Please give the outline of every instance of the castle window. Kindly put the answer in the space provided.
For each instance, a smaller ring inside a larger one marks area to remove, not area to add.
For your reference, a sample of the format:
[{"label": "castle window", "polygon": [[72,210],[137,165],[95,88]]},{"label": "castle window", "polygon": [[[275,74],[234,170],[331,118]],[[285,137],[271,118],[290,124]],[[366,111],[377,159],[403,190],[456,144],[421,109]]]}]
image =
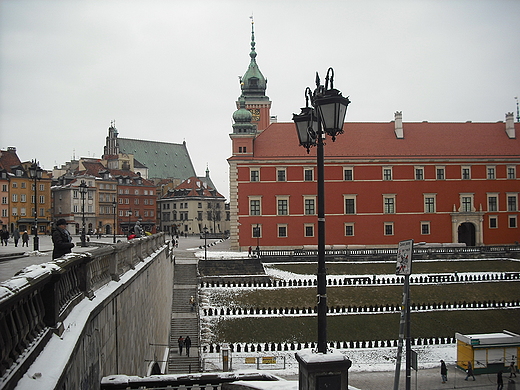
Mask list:
[{"label": "castle window", "polygon": [[256,182],[260,181],[259,178],[259,169],[252,169],[251,167],[250,172],[250,181],[252,182]]},{"label": "castle window", "polygon": [[388,180],[392,180],[392,168],[390,167],[384,167],[383,170],[383,180],[387,181]]},{"label": "castle window", "polygon": [[437,180],[445,180],[445,168],[443,167],[437,167],[436,170],[436,176]]}]

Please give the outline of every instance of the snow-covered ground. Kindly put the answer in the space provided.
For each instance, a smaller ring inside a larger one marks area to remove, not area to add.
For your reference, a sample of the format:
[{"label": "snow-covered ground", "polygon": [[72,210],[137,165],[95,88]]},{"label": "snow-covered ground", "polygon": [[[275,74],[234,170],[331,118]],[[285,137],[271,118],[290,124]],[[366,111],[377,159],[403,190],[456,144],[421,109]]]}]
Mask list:
[{"label": "snow-covered ground", "polygon": [[[264,352],[230,352],[233,370],[257,369],[286,377],[298,375],[298,364],[295,358],[295,351],[288,351]],[[397,347],[378,347],[376,348],[359,348],[337,349],[336,352],[346,355],[352,362],[351,372],[394,371],[396,362]],[[213,307],[212,303],[216,300],[220,302],[228,302],[233,300],[233,296],[243,291],[270,287],[247,287],[233,287],[203,288],[200,297],[199,308],[201,312],[201,344],[203,345],[212,339],[211,326],[212,319],[204,316],[203,309]],[[437,345],[413,345],[413,350],[417,352],[419,368],[424,369],[438,367],[440,360],[454,364],[456,360],[456,344],[439,344]],[[304,275],[277,269],[275,264],[268,264],[264,266],[267,275],[275,279],[286,280],[310,279],[316,277],[312,275]],[[220,353],[210,353],[203,353],[205,370],[216,371],[222,370],[222,357]],[[208,251],[207,256],[211,259],[228,259],[247,258],[247,252],[228,252]],[[484,272],[476,272],[474,273],[458,273],[459,277],[466,275],[476,276],[488,274]],[[353,275],[332,275],[327,278],[344,279]],[[204,258],[204,252],[193,248],[197,257]],[[376,278],[395,278],[395,274],[391,275],[376,275]],[[262,364],[262,357],[272,357],[276,359],[267,359],[270,363]],[[465,261],[474,261],[474,259],[457,259],[456,262]],[[371,278],[375,275],[355,275],[356,277],[367,276]]]}]

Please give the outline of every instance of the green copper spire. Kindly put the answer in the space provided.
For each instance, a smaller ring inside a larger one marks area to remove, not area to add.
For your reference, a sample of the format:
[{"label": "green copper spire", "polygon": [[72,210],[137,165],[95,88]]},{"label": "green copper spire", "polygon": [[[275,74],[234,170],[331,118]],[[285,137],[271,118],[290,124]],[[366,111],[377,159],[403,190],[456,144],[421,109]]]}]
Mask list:
[{"label": "green copper spire", "polygon": [[270,100],[265,94],[267,83],[267,79],[262,74],[256,62],[256,58],[257,54],[255,50],[254,21],[252,20],[251,40],[250,63],[248,69],[241,79],[241,84],[242,94],[246,100]]}]

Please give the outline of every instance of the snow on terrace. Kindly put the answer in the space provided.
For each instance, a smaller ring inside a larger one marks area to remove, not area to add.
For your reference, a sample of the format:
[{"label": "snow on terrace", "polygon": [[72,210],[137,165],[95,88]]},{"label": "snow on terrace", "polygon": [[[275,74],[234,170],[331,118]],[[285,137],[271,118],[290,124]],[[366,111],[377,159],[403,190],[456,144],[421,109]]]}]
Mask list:
[{"label": "snow on terrace", "polygon": [[[352,362],[351,372],[380,371],[394,371],[397,351],[397,347],[378,347],[376,348],[363,348],[333,349],[347,356]],[[209,294],[204,293],[204,289],[211,290],[211,300],[226,302],[232,301],[234,296],[241,291],[270,288],[283,288],[281,287],[260,287],[236,286],[232,287],[203,288],[199,305],[201,312],[201,323],[202,345],[212,338],[211,323],[218,320],[224,316],[204,317],[204,309],[210,306]],[[416,345],[412,348],[418,353],[418,363],[420,369],[437,368],[441,359],[448,363],[454,364],[456,360],[456,344],[437,344],[435,345]],[[298,375],[298,364],[294,356],[295,351],[264,351],[254,353],[255,356],[274,356],[284,363],[277,370],[268,370],[267,364],[262,369],[283,377]],[[313,279],[316,275],[301,274],[281,270],[276,268],[277,263],[264,264],[265,273],[275,279],[288,280]],[[207,258],[224,260],[228,259],[247,258],[248,252],[230,252],[206,251]],[[250,357],[253,353],[239,352],[232,352],[233,370],[243,370],[251,368],[251,364],[246,364],[246,357]],[[218,370],[222,365],[220,353],[205,353],[203,355],[207,370]],[[367,277],[381,279],[396,278],[395,274],[376,275],[370,274],[368,275],[355,275],[357,277]],[[459,277],[472,276],[472,278],[489,274],[489,272],[466,272],[458,273]],[[327,275],[328,279],[342,280],[353,275]],[[204,259],[204,251],[199,248],[192,248],[199,259]],[[458,259],[454,260],[442,260],[455,262],[468,261],[474,261],[474,259]],[[367,263],[383,263],[377,261]],[[416,262],[427,261],[425,260],[417,260]],[[435,275],[435,273],[428,273],[428,275]],[[510,261],[519,261],[514,258]],[[291,288],[298,288],[296,285]],[[301,286],[305,288],[309,286]]]}]

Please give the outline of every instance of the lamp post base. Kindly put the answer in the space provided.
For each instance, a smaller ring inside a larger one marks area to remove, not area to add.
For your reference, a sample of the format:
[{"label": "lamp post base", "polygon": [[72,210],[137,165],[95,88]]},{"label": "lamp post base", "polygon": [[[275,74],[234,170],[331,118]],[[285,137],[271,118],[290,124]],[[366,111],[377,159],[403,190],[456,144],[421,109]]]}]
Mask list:
[{"label": "lamp post base", "polygon": [[327,389],[348,390],[348,371],[352,363],[347,357],[342,354],[335,352],[325,354],[321,353],[315,353],[309,350],[305,350],[294,354],[299,364],[299,390],[310,390]]}]

